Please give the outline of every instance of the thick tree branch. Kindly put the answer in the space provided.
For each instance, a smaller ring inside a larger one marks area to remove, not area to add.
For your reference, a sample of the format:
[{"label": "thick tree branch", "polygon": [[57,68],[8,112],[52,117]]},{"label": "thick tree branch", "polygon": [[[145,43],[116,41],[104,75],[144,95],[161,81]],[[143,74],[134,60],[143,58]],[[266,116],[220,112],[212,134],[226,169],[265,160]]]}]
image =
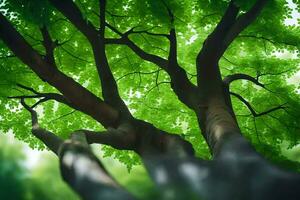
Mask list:
[{"label": "thick tree branch", "polygon": [[[106,127],[120,127],[119,113],[114,109],[72,79],[61,72],[43,59],[24,39],[6,19],[3,15],[0,15],[0,37],[13,52],[20,59],[27,65],[41,78],[49,83],[60,91],[63,95],[76,109],[85,113],[91,116]],[[153,150],[158,153],[163,153],[167,149],[170,151],[169,145],[176,143],[176,147],[187,148],[184,146],[188,146],[189,151],[192,152],[192,148],[189,143],[175,136],[167,134],[164,132],[152,127],[152,125],[145,125],[150,127],[151,130],[156,129],[152,132],[141,134],[137,134],[144,132],[143,128],[137,130],[134,124],[131,132],[134,132],[134,136],[139,135],[140,144],[145,143],[149,144],[145,147],[140,146],[138,147],[134,144],[136,148],[142,149],[148,151],[147,148]],[[141,137],[145,135],[145,138]],[[151,144],[155,142],[155,145]],[[156,134],[158,132],[161,134]],[[148,141],[150,136],[150,141]]]},{"label": "thick tree branch", "polygon": [[239,16],[236,21],[234,25],[233,25],[228,33],[227,35],[226,33],[226,37],[224,40],[223,46],[224,50],[225,52],[225,50],[230,44],[238,35],[240,33],[252,23],[258,16],[261,12],[265,5],[267,4],[268,0],[257,0],[250,10],[247,12]]},{"label": "thick tree branch", "polygon": [[105,102],[109,104],[120,111],[126,116],[131,116],[129,111],[127,107],[121,98],[119,94],[117,84],[109,67],[108,61],[105,52],[105,41],[104,37],[105,31],[105,14],[106,0],[99,0],[100,8],[100,13],[99,17],[100,23],[100,28],[98,32],[95,27],[89,21],[84,18],[79,9],[73,1],[69,0],[63,2],[55,0],[51,0],[51,3],[77,28],[80,32],[84,34],[89,41],[92,47],[95,61],[97,69],[101,83],[102,92]]},{"label": "thick tree branch", "polygon": [[130,194],[116,182],[106,170],[102,164],[92,152],[88,145],[86,138],[84,133],[79,131],[72,134],[71,139],[62,144],[59,154],[60,164],[61,173],[64,180],[85,200],[118,200],[120,199],[131,200],[135,198]]},{"label": "thick tree branch", "polygon": [[219,77],[214,79],[219,82],[220,80],[220,73],[218,68],[218,62],[221,57],[231,43],[238,35],[241,32],[251,24],[257,17],[261,11],[268,0],[257,0],[256,2],[249,11],[237,17],[239,12],[239,7],[235,6],[234,0],[232,0],[229,5],[226,11],[221,20],[216,27],[213,32],[209,35],[205,41],[203,46],[197,57],[197,69],[198,85],[203,85],[208,80],[212,79],[212,77]]},{"label": "thick tree branch", "polygon": [[162,1],[166,8],[168,12],[168,14],[170,18],[171,28],[169,34],[169,38],[168,36],[170,43],[169,54],[168,58],[169,62],[169,68],[174,67],[180,67],[178,66],[177,57],[177,42],[175,26],[174,21],[174,16],[172,11],[171,10],[163,0]]},{"label": "thick tree branch", "polygon": [[238,73],[237,74],[229,75],[224,78],[223,81],[224,84],[229,87],[229,86],[233,81],[240,80],[246,80],[250,81],[259,86],[263,88],[265,88],[264,84],[261,83],[255,78],[246,74]]},{"label": "thick tree branch", "polygon": [[99,33],[98,32],[92,23],[87,19],[85,19],[81,12],[74,2],[75,1],[68,0],[64,1],[58,0],[49,0],[56,8],[74,24],[76,28],[82,32],[88,39],[90,38],[97,37],[95,36]]},{"label": "thick tree branch", "polygon": [[169,54],[168,58],[170,65],[174,66],[173,65],[177,66],[178,65],[177,58],[177,41],[175,28],[171,28],[169,37],[170,43]]},{"label": "thick tree branch", "polygon": [[196,59],[197,73],[197,82],[202,91],[204,91],[207,85],[210,85],[216,89],[221,86],[221,75],[219,70],[218,61],[222,54],[222,43],[226,35],[226,34],[234,23],[240,9],[235,5],[234,0],[231,0],[223,16],[218,24],[212,33],[208,36],[204,42],[202,47]]},{"label": "thick tree branch", "polygon": [[71,78],[67,76],[53,66],[49,63],[45,62],[43,58],[34,50],[16,30],[7,20],[1,13],[0,16],[0,37],[4,42],[11,50],[20,60],[31,68],[42,80],[46,81],[53,86],[59,90],[64,96],[76,109],[81,111],[91,116],[99,122],[106,126],[115,126],[115,124],[118,119],[118,112],[75,81]]},{"label": "thick tree branch", "polygon": [[58,154],[58,151],[60,146],[63,142],[63,140],[61,139],[53,133],[42,128],[40,126],[38,122],[38,119],[36,111],[34,111],[31,107],[26,104],[24,98],[21,98],[21,103],[25,109],[29,111],[31,115],[32,123],[32,134],[45,144],[48,148],[56,154]]},{"label": "thick tree branch", "polygon": [[121,150],[134,150],[133,146],[135,137],[131,134],[117,129],[112,128],[108,128],[107,131],[95,132],[96,131],[83,130],[79,130],[84,133],[88,143],[91,144],[101,144],[108,145],[114,148]]},{"label": "thick tree branch", "polygon": [[122,44],[127,46],[131,49],[141,58],[147,61],[151,62],[155,64],[168,73],[171,79],[171,86],[174,91],[180,100],[186,105],[192,109],[196,109],[197,102],[193,96],[197,95],[197,90],[195,86],[191,83],[187,76],[186,72],[183,68],[178,65],[177,60],[177,49],[175,28],[172,28],[168,37],[170,41],[169,59],[167,60],[158,56],[148,53],[143,50],[130,40],[128,36],[132,29],[124,33],[122,33],[114,27],[107,23],[106,22],[106,26],[122,38],[116,39],[106,39],[106,44]]},{"label": "thick tree branch", "polygon": [[230,28],[234,24],[239,11],[239,8],[235,5],[234,0],[231,0],[223,16],[218,24],[213,31],[206,39],[204,42],[203,46],[199,53],[197,57],[197,65],[201,65],[204,61],[205,57],[206,57],[210,56],[212,60],[213,59],[217,61],[220,56],[221,44]]},{"label": "thick tree branch", "polygon": [[244,103],[249,110],[253,116],[254,117],[259,117],[270,113],[277,110],[281,109],[285,109],[286,107],[284,106],[285,104],[277,106],[268,110],[264,111],[260,113],[257,113],[248,101],[244,99],[241,95],[231,92],[229,93],[234,96],[240,100],[240,101]]},{"label": "thick tree branch", "polygon": [[106,0],[99,0],[100,8],[100,28],[99,32],[100,32],[99,38],[94,38],[99,42],[93,43],[91,43],[94,52],[94,56],[99,75],[101,82],[104,100],[108,103],[117,108],[127,117],[131,117],[130,111],[129,110],[124,102],[120,96],[119,92],[118,91],[118,87],[113,75],[110,69],[105,51],[105,30],[106,24],[105,20]]}]

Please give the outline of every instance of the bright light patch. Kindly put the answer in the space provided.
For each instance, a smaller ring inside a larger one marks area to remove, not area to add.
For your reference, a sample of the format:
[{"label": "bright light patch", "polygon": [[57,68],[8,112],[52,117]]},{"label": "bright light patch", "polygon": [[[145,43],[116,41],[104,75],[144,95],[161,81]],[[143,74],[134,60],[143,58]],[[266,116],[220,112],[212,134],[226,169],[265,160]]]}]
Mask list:
[{"label": "bright light patch", "polygon": [[160,167],[158,167],[155,171],[155,179],[158,184],[163,184],[167,183],[167,178],[168,180],[167,175],[165,169],[164,169]]},{"label": "bright light patch", "polygon": [[292,1],[294,0],[287,0],[288,6],[291,10],[291,17],[284,20],[284,24],[288,26],[299,26],[300,14],[297,10],[297,4]]}]

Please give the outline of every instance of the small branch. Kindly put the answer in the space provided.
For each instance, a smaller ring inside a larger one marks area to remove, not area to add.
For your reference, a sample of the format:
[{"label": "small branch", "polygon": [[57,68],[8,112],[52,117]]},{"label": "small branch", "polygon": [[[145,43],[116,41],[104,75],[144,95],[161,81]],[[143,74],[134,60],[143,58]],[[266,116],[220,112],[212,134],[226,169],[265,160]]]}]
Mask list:
[{"label": "small branch", "polygon": [[283,42],[273,40],[262,36],[248,35],[240,35],[237,37],[244,38],[250,38],[259,40],[263,40],[273,44],[273,45],[277,44],[281,44],[283,45],[297,47],[297,44],[294,44],[282,41]]},{"label": "small branch", "polygon": [[63,140],[61,139],[53,133],[42,128],[40,126],[38,122],[38,119],[36,111],[34,111],[34,109],[26,104],[24,98],[21,98],[21,103],[24,108],[28,111],[29,111],[31,115],[32,125],[32,134],[45,144],[48,148],[56,154],[58,154],[58,150],[61,145],[63,142]]},{"label": "small branch", "polygon": [[60,116],[49,121],[47,122],[50,123],[51,123],[55,121],[59,120],[72,114],[76,112],[76,110],[71,110],[73,111],[64,114]]},{"label": "small branch", "polygon": [[122,76],[115,80],[118,81],[128,76],[136,74],[143,75],[151,75],[156,73],[162,70],[160,69],[150,72],[143,72],[137,71],[128,73]]},{"label": "small branch", "polygon": [[153,36],[157,36],[169,38],[169,35],[168,34],[156,33],[149,32],[148,30],[142,30],[136,31],[132,30],[129,34],[145,34]]},{"label": "small branch", "polygon": [[237,98],[246,105],[246,106],[250,111],[253,116],[254,117],[258,117],[268,114],[277,110],[282,109],[284,110],[286,107],[284,106],[285,104],[280,105],[276,107],[270,109],[260,113],[257,113],[248,101],[244,99],[241,95],[231,92],[229,93]]},{"label": "small branch", "polygon": [[163,69],[166,69],[168,64],[168,61],[163,58],[160,57],[146,52],[139,47],[133,42],[128,38],[128,33],[130,33],[131,28],[129,31],[128,31],[123,34],[124,33],[122,33],[114,27],[107,23],[106,24],[107,27],[118,35],[122,37],[118,39],[106,39],[106,44],[119,44],[128,46],[131,49],[141,58],[145,60],[153,63],[157,65]]},{"label": "small branch", "polygon": [[67,53],[67,54],[76,59],[80,61],[88,63],[92,63],[92,62],[87,60],[75,55],[65,48],[63,47],[60,48]]},{"label": "small branch", "polygon": [[260,83],[258,80],[258,79],[252,77],[246,74],[238,73],[236,74],[226,76],[223,80],[223,82],[226,86],[230,86],[230,85],[233,81],[240,80],[247,80],[252,82],[257,85],[263,87],[261,88],[265,88],[264,84]]},{"label": "small branch", "polygon": [[[111,12],[107,10],[106,9],[106,14],[107,12],[110,16],[120,18],[124,18],[131,17],[133,16],[122,15],[118,15],[114,14]],[[95,14],[96,14],[96,13],[95,12]]]},{"label": "small branch", "polygon": [[170,18],[171,25],[173,26],[174,24],[174,14],[173,13],[167,4],[164,0],[161,0],[165,7],[166,7],[168,14]]},{"label": "small branch", "polygon": [[6,98],[13,99],[18,99],[35,98],[42,98],[32,106],[32,108],[36,107],[39,104],[46,101],[51,100],[55,100],[61,103],[63,103],[71,107],[73,107],[73,105],[63,96],[59,94],[55,93],[41,93],[37,91],[32,88],[18,83],[17,86],[28,91],[32,92],[35,95],[28,95],[10,96]]},{"label": "small branch", "polygon": [[19,83],[16,84],[16,85],[21,88],[26,90],[30,91],[35,94],[41,94],[32,88],[24,85],[23,85]]},{"label": "small branch", "polygon": [[46,26],[44,26],[40,29],[42,34],[43,40],[42,42],[44,47],[45,47],[46,52],[45,61],[51,64],[56,67],[55,63],[54,52],[55,47],[57,47],[58,43],[52,40],[52,39],[48,30]]},{"label": "small branch", "polygon": [[263,76],[274,76],[281,75],[285,73],[289,72],[293,70],[292,68],[282,71],[278,72],[270,72],[264,73],[258,72],[257,75],[257,79],[258,79]]}]

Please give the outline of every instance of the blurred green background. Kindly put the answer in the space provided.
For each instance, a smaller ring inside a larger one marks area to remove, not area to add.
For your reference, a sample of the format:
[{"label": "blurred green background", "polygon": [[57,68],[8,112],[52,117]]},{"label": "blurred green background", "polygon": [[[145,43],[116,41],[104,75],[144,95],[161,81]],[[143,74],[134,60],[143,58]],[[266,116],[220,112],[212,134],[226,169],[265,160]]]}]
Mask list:
[{"label": "blurred green background", "polygon": [[[46,150],[42,151],[34,150],[30,149],[25,143],[14,138],[12,134],[4,134],[0,133],[0,199],[3,200],[78,200],[79,198],[63,181],[60,176],[58,160],[54,154]],[[111,158],[102,158],[101,152],[99,146],[93,146],[95,153],[99,155],[106,168],[121,184],[138,197],[142,199],[147,199],[150,197],[153,190],[153,186],[148,178],[147,174],[143,167],[139,165],[132,168],[130,172],[128,170],[124,165]]]}]

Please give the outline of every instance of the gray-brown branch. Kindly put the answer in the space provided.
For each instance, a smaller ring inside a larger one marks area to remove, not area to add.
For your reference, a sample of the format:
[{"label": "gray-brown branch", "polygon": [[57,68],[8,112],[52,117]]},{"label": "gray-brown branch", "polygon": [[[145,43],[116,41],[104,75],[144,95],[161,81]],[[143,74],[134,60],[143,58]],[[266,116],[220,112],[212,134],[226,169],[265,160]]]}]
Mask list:
[{"label": "gray-brown branch", "polygon": [[258,117],[269,114],[269,113],[282,109],[284,110],[286,107],[284,106],[285,104],[280,105],[267,110],[259,113],[258,114],[255,110],[247,100],[246,100],[240,95],[233,92],[230,92],[230,94],[234,96],[240,100],[249,110],[253,116],[254,117]]},{"label": "gray-brown branch", "polygon": [[67,101],[67,99],[63,96],[57,93],[42,93],[37,91],[32,88],[21,84],[17,84],[17,86],[28,91],[32,92],[34,94],[32,95],[24,95],[10,96],[6,98],[13,99],[23,99],[32,98],[36,98],[40,99],[39,101],[34,104],[34,105],[30,107],[33,108],[40,104],[41,103],[50,100],[54,100],[58,102],[63,103],[69,106],[74,108],[71,103]]},{"label": "gray-brown branch", "polygon": [[220,74],[219,70],[218,61],[235,38],[256,19],[264,7],[268,0],[257,0],[253,6],[245,13],[238,16],[240,8],[235,4],[234,0],[231,0],[225,13],[220,21],[214,30],[206,39],[197,57],[197,67],[198,85],[202,85],[205,84],[205,81],[209,80],[214,76],[218,76],[219,80],[216,81],[220,81]]},{"label": "gray-brown branch", "polygon": [[260,83],[257,78],[255,78],[249,75],[240,73],[236,73],[238,74],[234,74],[226,76],[223,80],[223,82],[226,86],[230,86],[230,85],[233,81],[240,80],[246,80],[250,81],[255,84],[263,88],[265,88],[264,84]]},{"label": "gray-brown branch", "polygon": [[36,111],[32,108],[26,104],[24,98],[21,98],[21,103],[25,109],[29,111],[31,115],[32,125],[32,134],[45,144],[48,148],[56,154],[58,154],[58,151],[60,146],[63,142],[63,140],[61,139],[53,133],[45,129],[41,128],[38,121],[38,117]]},{"label": "gray-brown branch", "polygon": [[60,168],[63,179],[85,200],[118,200],[122,199],[127,200],[131,200],[135,199],[134,197],[117,183],[107,171],[102,164],[98,159],[93,153],[89,147],[85,134],[81,131],[77,131],[71,135],[71,139],[63,143],[60,149],[59,155],[60,163]]},{"label": "gray-brown branch", "polygon": [[125,45],[131,49],[134,52],[141,58],[154,64],[155,64],[168,73],[171,79],[171,86],[173,90],[179,99],[181,101],[190,108],[195,109],[197,104],[193,97],[196,95],[197,91],[196,87],[191,83],[187,76],[186,72],[177,62],[177,49],[175,28],[172,28],[168,37],[170,44],[169,56],[168,60],[165,59],[156,55],[151,54],[146,52],[135,44],[128,36],[131,32],[132,29],[124,33],[122,33],[114,27],[107,23],[106,24],[107,27],[120,36],[121,37],[117,39],[113,39],[109,38],[105,40],[107,44],[116,44]]},{"label": "gray-brown branch", "polygon": [[130,117],[131,115],[127,107],[124,102],[121,98],[119,94],[117,84],[110,69],[108,61],[106,56],[105,49],[105,41],[104,37],[105,27],[105,14],[106,0],[99,0],[100,6],[100,13],[99,17],[100,23],[100,27],[99,32],[90,21],[85,19],[81,13],[81,12],[74,2],[70,0],[67,0],[63,2],[58,0],[51,0],[51,2],[71,23],[87,38],[91,45],[93,50],[94,58],[98,73],[101,83],[102,94],[105,102],[122,112],[124,116]]},{"label": "gray-brown branch", "polygon": [[57,69],[50,63],[44,61],[37,51],[32,48],[32,47],[8,21],[1,13],[0,15],[0,37],[7,46],[20,60],[34,71],[42,80],[47,81],[51,85],[60,91],[64,96],[76,109],[81,111],[84,113],[89,115],[99,122],[103,124],[105,127],[110,126],[115,126],[117,120],[119,115],[117,110],[111,107],[81,85]]}]

